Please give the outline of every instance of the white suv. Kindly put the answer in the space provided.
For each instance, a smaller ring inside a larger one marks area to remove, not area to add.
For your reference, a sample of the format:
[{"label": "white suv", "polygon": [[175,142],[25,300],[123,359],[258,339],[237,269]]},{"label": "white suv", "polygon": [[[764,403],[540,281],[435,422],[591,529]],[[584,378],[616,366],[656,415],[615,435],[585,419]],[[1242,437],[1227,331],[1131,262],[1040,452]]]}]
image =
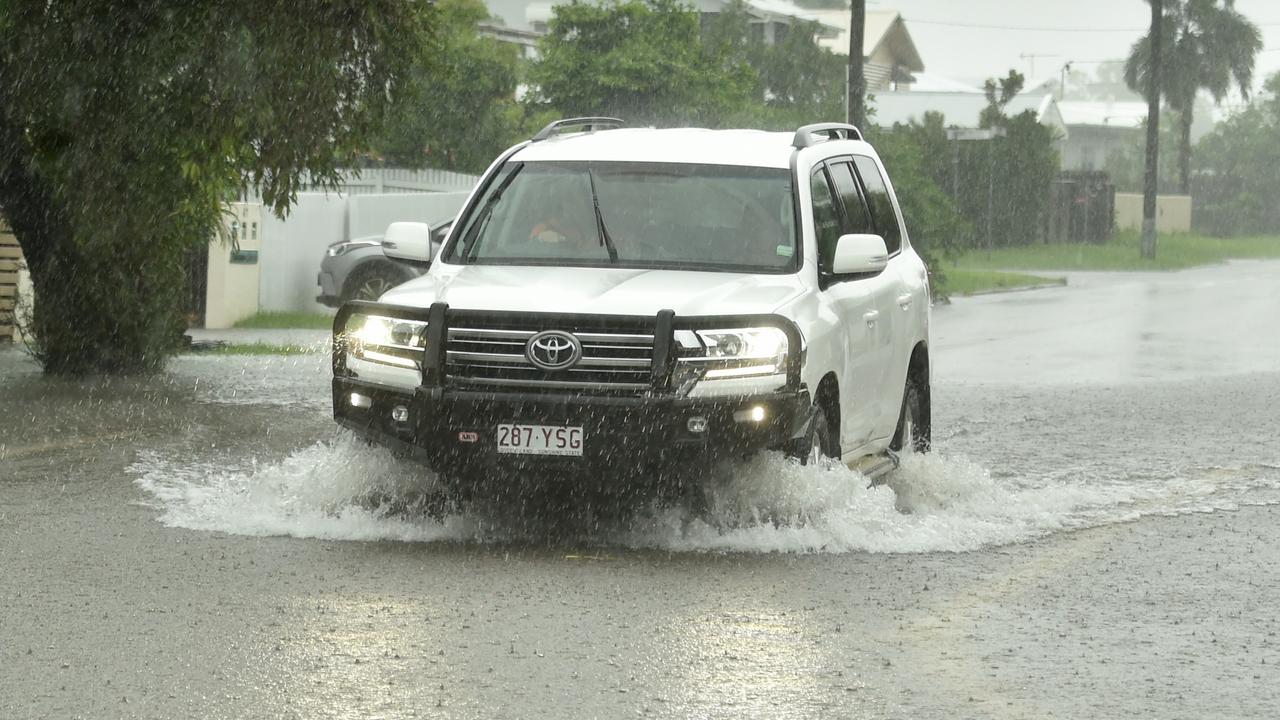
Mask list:
[{"label": "white suv", "polygon": [[[874,476],[892,468],[900,449],[927,450],[930,430],[929,291],[926,268],[911,246],[891,184],[876,151],[848,124],[810,125],[789,134],[748,130],[626,129],[609,117],[558,121],[495,160],[469,199],[426,275],[386,292],[379,302],[346,303],[335,320],[333,397],[335,418],[373,441],[418,456],[451,481],[474,482],[503,467],[636,475],[764,450],[784,451],[807,463],[823,454]],[[394,258],[431,260],[427,226],[398,222],[388,229],[383,250]]]}]

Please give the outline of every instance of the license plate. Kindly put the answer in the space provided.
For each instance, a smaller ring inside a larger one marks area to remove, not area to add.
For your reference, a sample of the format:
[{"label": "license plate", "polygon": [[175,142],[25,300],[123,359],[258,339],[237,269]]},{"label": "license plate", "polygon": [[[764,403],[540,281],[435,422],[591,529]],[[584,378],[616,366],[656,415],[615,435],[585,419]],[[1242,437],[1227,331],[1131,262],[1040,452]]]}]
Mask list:
[{"label": "license plate", "polygon": [[499,453],[516,454],[570,456],[582,456],[584,434],[581,426],[559,426],[500,424],[497,427],[497,449]]}]

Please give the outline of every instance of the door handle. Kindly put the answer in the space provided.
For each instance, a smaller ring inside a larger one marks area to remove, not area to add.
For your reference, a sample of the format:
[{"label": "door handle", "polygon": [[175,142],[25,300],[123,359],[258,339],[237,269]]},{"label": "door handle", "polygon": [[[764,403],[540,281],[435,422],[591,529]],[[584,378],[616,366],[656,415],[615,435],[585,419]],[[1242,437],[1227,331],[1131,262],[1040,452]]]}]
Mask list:
[{"label": "door handle", "polygon": [[904,310],[909,309],[914,297],[909,293],[907,293],[902,295],[898,296],[897,301],[898,305]]},{"label": "door handle", "polygon": [[879,316],[879,310],[871,310],[863,313],[863,318],[869,327],[875,326]]}]

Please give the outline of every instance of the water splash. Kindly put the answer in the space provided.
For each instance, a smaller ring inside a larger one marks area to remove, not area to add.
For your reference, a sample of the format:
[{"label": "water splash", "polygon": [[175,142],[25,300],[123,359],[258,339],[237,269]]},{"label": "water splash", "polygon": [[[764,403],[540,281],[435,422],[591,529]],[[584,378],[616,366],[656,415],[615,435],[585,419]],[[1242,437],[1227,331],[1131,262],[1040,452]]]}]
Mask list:
[{"label": "water splash", "polygon": [[510,502],[476,502],[455,508],[443,502],[436,481],[421,467],[342,434],[272,462],[244,461],[233,467],[210,461],[196,463],[152,451],[142,454],[132,468],[161,522],[172,527],[250,535],[357,540],[503,542],[552,539],[579,544],[690,551],[801,552],[903,552],[964,551],[1027,540],[1061,530],[1127,521],[1144,515],[1225,510],[1243,505],[1280,502],[1280,469],[1264,466],[1212,468],[1172,477],[1019,479],[994,477],[986,468],[964,457],[945,452],[907,457],[883,485],[870,486],[865,478],[837,463],[807,468],[771,454],[714,471],[704,478],[694,500],[654,501],[624,513],[544,513]]}]

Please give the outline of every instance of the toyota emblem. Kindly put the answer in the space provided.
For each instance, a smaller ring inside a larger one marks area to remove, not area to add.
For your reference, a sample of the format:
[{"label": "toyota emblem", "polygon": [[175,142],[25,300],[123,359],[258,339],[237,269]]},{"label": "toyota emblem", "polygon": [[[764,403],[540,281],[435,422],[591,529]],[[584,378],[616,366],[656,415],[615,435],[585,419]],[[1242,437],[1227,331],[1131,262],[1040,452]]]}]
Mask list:
[{"label": "toyota emblem", "polygon": [[582,353],[581,344],[577,338],[567,332],[551,330],[538,333],[527,342],[525,353],[530,362],[541,369],[549,371],[565,370],[573,366],[580,360]]}]

